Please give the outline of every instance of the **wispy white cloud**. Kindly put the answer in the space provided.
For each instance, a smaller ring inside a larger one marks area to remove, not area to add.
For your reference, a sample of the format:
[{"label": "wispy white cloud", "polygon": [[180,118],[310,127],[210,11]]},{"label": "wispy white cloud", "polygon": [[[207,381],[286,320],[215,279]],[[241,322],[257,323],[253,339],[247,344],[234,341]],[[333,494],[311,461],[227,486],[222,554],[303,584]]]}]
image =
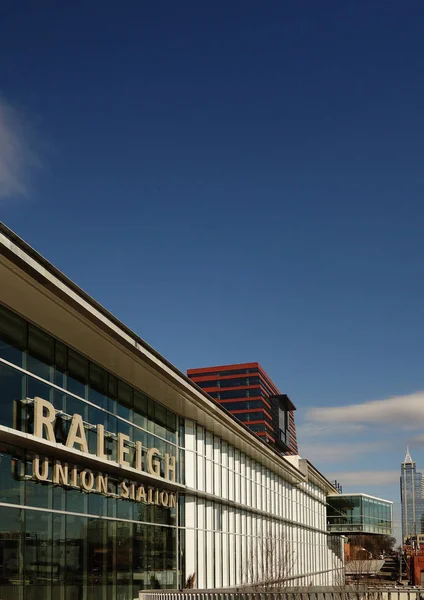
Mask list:
[{"label": "wispy white cloud", "polygon": [[402,426],[410,428],[424,428],[424,392],[417,392],[412,394],[396,396],[381,400],[376,400],[363,403],[332,407],[315,408],[307,411],[307,420],[312,423],[325,424],[328,426],[340,424],[359,425],[384,425],[391,424],[397,427]]},{"label": "wispy white cloud", "polygon": [[[394,463],[393,456],[401,444],[424,445],[424,391],[415,393],[389,397],[384,399],[345,405],[310,409],[306,414],[306,419],[300,430],[309,437],[299,436],[300,450],[301,455],[318,462],[320,468],[329,480],[337,480],[342,484],[344,491],[368,492],[384,498],[388,496],[396,500],[399,494],[399,469],[396,468],[403,458],[404,454]],[[399,524],[395,518],[395,536],[399,539],[400,533]],[[396,469],[384,470],[392,465]],[[303,438],[308,444],[302,444]]]},{"label": "wispy white cloud", "polygon": [[300,455],[310,460],[314,463],[331,463],[348,462],[355,459],[359,456],[365,454],[383,452],[386,446],[386,442],[370,442],[352,443],[351,441],[343,442],[322,442],[314,441],[310,443],[304,443],[300,442]]},{"label": "wispy white cloud", "polygon": [[36,155],[32,146],[34,137],[24,115],[0,97],[0,199],[9,199],[29,195],[28,185],[30,173],[34,167],[40,167],[40,160]]},{"label": "wispy white cloud", "polygon": [[[305,440],[325,437],[334,433],[334,424],[330,423],[318,423],[309,421],[296,426],[297,435],[301,440]],[[354,423],[346,423],[337,425],[337,432],[339,436],[343,436],[353,434],[357,434],[365,430],[366,430],[366,425]]]},{"label": "wispy white cloud", "polygon": [[[424,436],[417,429],[424,431],[424,392],[417,392],[412,394],[395,396],[384,399],[340,406],[314,408],[307,411],[306,420],[300,427],[299,440],[300,454],[320,464],[326,474],[330,465],[345,464],[349,467],[352,461],[356,461],[360,469],[369,465],[363,461],[366,456],[381,456],[390,450],[390,433],[395,429],[404,431],[404,443],[412,442],[418,445],[424,445]],[[348,472],[339,474],[341,480],[346,486],[351,484],[345,477],[351,477]],[[381,485],[379,478],[372,475],[366,475],[372,478],[372,485]],[[413,439],[408,431],[413,432],[417,437]],[[366,480],[357,482],[357,485],[366,484]],[[358,471],[358,473],[373,473],[370,471]]]},{"label": "wispy white cloud", "polygon": [[327,477],[331,480],[336,480],[347,486],[358,486],[358,492],[360,486],[372,486],[374,487],[394,484],[399,482],[399,471],[395,470],[390,470],[384,471],[380,470],[376,471],[368,470],[370,471],[365,470],[361,471],[341,471],[330,473]]}]

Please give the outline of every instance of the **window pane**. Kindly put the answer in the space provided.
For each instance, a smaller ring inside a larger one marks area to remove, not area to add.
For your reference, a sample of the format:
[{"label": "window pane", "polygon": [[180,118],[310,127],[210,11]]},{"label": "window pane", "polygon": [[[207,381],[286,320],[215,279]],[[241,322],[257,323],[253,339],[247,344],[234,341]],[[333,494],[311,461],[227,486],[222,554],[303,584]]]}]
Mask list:
[{"label": "window pane", "polygon": [[85,385],[88,380],[88,360],[72,350],[68,350],[68,367],[69,375],[67,379],[67,389],[77,395],[85,398]]},{"label": "window pane", "polygon": [[[31,506],[43,508],[52,508],[52,496],[53,488],[51,484],[47,482],[35,481],[37,480],[31,478],[26,480],[25,485],[25,504]],[[27,475],[32,476],[33,470],[33,459],[35,455],[27,451],[26,456],[25,468]],[[44,457],[39,457],[39,465],[40,473],[43,473],[45,461]],[[52,466],[51,461],[47,460],[48,468],[48,479],[51,479],[52,473]]]},{"label": "window pane", "polygon": [[125,383],[119,380],[118,383],[118,393],[117,414],[121,417],[127,420],[132,421],[133,397],[132,388]]},{"label": "window pane", "polygon": [[[66,546],[66,516],[59,514],[52,514],[52,552],[53,556],[52,561],[52,600],[65,600],[65,587],[67,563]],[[66,597],[70,597],[69,593]]]},{"label": "window pane", "polygon": [[175,443],[176,441],[177,418],[175,414],[168,410],[167,411],[167,439]]},{"label": "window pane", "polygon": [[0,424],[9,427],[14,427],[13,419],[14,405],[14,401],[23,399],[27,397],[26,384],[26,376],[14,368],[0,363],[1,398],[0,407]]},{"label": "window pane", "polygon": [[19,504],[23,503],[24,497],[24,451],[16,447],[0,444],[0,501],[12,504]]},{"label": "window pane", "polygon": [[23,549],[24,531],[23,518],[22,520],[23,512],[19,509],[6,507],[2,507],[0,511],[0,563],[2,567],[0,586],[0,597],[9,598],[21,598],[15,594],[16,587],[15,582],[23,580],[24,558]]},{"label": "window pane", "polygon": [[35,597],[47,600],[51,600],[51,587],[53,566],[52,547],[52,513],[27,510],[25,516],[25,527],[26,531],[25,548],[25,578],[31,581],[32,586],[36,586]]},{"label": "window pane", "polygon": [[52,389],[50,385],[39,380],[31,376],[28,376],[28,392],[27,394],[29,398],[33,399],[36,397],[40,397],[46,400],[51,401],[53,400]]},{"label": "window pane", "polygon": [[136,391],[134,393],[134,423],[139,426],[145,429],[147,428],[147,408],[148,398],[143,394]]},{"label": "window pane", "polygon": [[1,305],[0,306],[0,356],[5,359],[22,367],[22,354],[21,350],[25,349],[27,341],[27,326],[24,320]]},{"label": "window pane", "polygon": [[155,422],[154,433],[161,437],[166,438],[166,409],[161,405],[155,402],[154,411],[154,418]]},{"label": "window pane", "polygon": [[27,369],[42,378],[48,380],[52,379],[54,371],[52,366],[54,363],[54,341],[52,337],[33,326],[29,324],[28,333],[28,346]]},{"label": "window pane", "polygon": [[[83,592],[86,588],[86,578],[87,572],[86,563],[87,559],[86,552],[86,542],[88,534],[87,527],[87,519],[84,517],[66,515],[66,552],[67,556],[66,569],[66,586],[68,590],[73,592],[75,597],[79,599],[84,597]],[[66,599],[73,597],[70,594]]]}]

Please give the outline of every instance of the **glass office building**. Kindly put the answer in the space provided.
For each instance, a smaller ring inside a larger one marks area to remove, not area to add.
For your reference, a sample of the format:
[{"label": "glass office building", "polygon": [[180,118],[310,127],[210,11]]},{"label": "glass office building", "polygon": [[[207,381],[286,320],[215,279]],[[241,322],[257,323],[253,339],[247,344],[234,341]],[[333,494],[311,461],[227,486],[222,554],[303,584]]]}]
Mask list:
[{"label": "glass office building", "polygon": [[0,224],[0,594],[1,600],[133,600],[143,588],[182,588],[190,575],[197,588],[216,588],[249,583],[258,575],[258,557],[265,544],[275,544],[277,562],[281,539],[293,559],[286,574],[286,585],[327,585],[335,581],[343,562],[341,541],[328,535],[326,524],[326,495],[336,490],[309,462],[297,456],[284,457],[266,445],[185,376],[7,228]]},{"label": "glass office building", "polygon": [[401,465],[400,489],[401,501],[402,525],[402,537],[404,542],[411,538],[424,533],[424,485],[422,473],[416,471],[416,464],[412,459],[408,448],[405,458]]},{"label": "glass office building", "polygon": [[392,502],[364,494],[347,494],[329,495],[327,499],[328,503],[327,518],[329,532],[343,534],[366,533],[391,535],[393,530],[392,519]]}]

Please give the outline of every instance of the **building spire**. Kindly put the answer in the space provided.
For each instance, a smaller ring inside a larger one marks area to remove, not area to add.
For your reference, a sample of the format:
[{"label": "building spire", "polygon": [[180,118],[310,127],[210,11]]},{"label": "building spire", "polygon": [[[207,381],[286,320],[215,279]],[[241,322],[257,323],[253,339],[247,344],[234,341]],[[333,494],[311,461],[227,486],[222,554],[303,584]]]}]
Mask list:
[{"label": "building spire", "polygon": [[409,447],[407,445],[406,457],[405,455],[404,463],[413,463],[413,461],[411,455],[409,451]]}]

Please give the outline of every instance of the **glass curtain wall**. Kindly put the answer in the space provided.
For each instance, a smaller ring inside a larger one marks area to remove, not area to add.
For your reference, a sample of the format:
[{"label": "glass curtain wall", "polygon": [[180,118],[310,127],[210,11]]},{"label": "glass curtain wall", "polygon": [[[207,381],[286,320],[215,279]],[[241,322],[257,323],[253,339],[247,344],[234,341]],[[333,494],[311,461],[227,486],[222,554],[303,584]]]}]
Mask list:
[{"label": "glass curtain wall", "polygon": [[327,499],[328,503],[327,516],[329,531],[352,533],[356,532],[373,533],[391,535],[392,531],[392,504],[386,501],[358,494],[349,495],[329,496]]},{"label": "glass curtain wall", "polygon": [[402,534],[404,542],[415,536],[424,533],[424,490],[423,477],[422,473],[416,471],[416,463],[412,462],[408,463],[404,462],[401,469],[400,492],[401,496],[402,516]]},{"label": "glass curtain wall", "polygon": [[[118,497],[115,480],[109,476],[109,496],[56,486],[49,482],[39,482],[32,479],[30,469],[33,456],[31,452],[0,443],[0,599],[5,600],[133,600],[140,589],[157,588],[177,588],[181,576],[178,563],[177,509],[130,501]],[[131,440],[142,442],[144,450],[154,446],[162,455],[166,452],[177,457],[177,481],[183,483],[183,449],[178,442],[183,441],[184,423],[173,413],[141,392],[135,389],[0,305],[0,424],[14,428],[20,416],[22,429],[31,433],[33,424],[25,412],[25,399],[39,397],[46,399],[65,415],[77,413],[89,424],[103,424],[115,439],[118,433],[129,435]],[[89,451],[95,453],[96,440],[92,431],[87,430]],[[116,444],[111,442],[107,449],[112,459],[116,458]],[[63,432],[55,431],[58,442]]]}]

